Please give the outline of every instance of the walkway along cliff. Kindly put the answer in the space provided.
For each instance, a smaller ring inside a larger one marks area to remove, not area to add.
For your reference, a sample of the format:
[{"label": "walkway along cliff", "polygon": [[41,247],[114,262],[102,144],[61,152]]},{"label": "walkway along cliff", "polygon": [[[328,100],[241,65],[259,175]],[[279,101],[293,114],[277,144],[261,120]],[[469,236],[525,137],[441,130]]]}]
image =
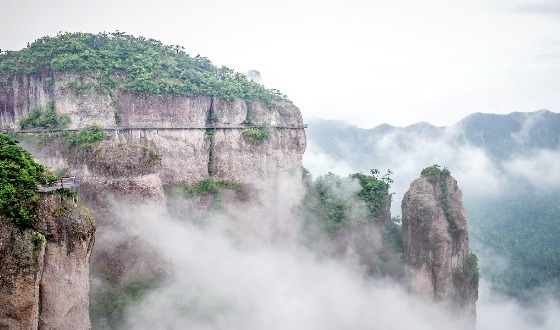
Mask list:
[{"label": "walkway along cliff", "polygon": [[[306,145],[303,121],[299,109],[288,101],[277,101],[270,107],[259,101],[251,102],[241,100],[223,101],[213,96],[162,96],[144,95],[118,90],[111,94],[93,89],[77,92],[69,87],[85,78],[80,74],[46,71],[31,75],[0,76],[0,125],[5,129],[19,130],[18,122],[34,109],[39,109],[52,102],[57,115],[66,115],[70,119],[67,129],[86,129],[94,125],[107,129],[112,129],[110,139],[115,143],[133,143],[151,148],[160,156],[162,163],[156,177],[152,178],[165,186],[180,184],[194,184],[208,177],[218,180],[227,180],[258,185],[265,184],[273,173],[293,170],[301,167],[301,159]],[[52,167],[68,167],[68,160],[55,151],[51,154],[45,153],[39,157],[42,162]],[[268,138],[258,141],[243,133],[248,130],[259,130],[262,126],[270,130]],[[89,170],[87,162],[83,163],[85,173]]]}]

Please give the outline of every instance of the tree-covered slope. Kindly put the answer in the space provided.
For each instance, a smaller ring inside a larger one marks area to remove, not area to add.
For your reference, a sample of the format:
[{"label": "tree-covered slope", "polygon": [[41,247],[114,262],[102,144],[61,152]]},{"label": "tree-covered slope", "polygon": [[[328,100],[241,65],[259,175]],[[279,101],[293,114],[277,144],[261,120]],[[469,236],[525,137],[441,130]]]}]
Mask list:
[{"label": "tree-covered slope", "polygon": [[472,229],[471,233],[475,239],[473,243],[476,249],[485,253],[489,260],[485,261],[484,268],[485,272],[484,277],[492,283],[496,289],[509,295],[530,298],[530,289],[541,287],[552,288],[556,290],[556,296],[560,293],[560,191],[550,192],[541,192],[531,187],[519,185],[517,191],[505,195],[487,199],[469,200],[467,206],[469,210],[469,218]]},{"label": "tree-covered slope", "polygon": [[193,57],[184,52],[182,47],[165,45],[156,40],[133,36],[118,32],[106,34],[74,33],[63,33],[53,37],[44,37],[33,42],[26,48],[19,51],[9,51],[0,55],[0,74],[32,74],[46,70],[52,70],[58,72],[78,72],[98,78],[99,85],[94,87],[109,91],[119,88],[139,93],[162,95],[214,95],[225,100],[242,99],[249,101],[258,100],[270,105],[274,100],[287,98],[276,90],[269,90],[258,84],[248,80],[245,76],[226,67],[216,67],[205,57],[198,56]]},{"label": "tree-covered slope", "polygon": [[515,112],[507,115],[475,113],[460,121],[457,125],[463,132],[463,137],[467,142],[485,149],[491,155],[498,159],[504,159],[514,153],[525,153],[533,149],[538,148],[553,149],[560,146],[560,114],[544,110],[531,113]]}]

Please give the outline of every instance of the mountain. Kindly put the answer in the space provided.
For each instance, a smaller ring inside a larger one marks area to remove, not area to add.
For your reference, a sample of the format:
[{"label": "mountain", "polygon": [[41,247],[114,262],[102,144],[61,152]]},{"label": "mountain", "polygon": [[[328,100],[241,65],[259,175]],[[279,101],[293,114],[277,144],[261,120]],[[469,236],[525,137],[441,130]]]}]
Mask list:
[{"label": "mountain", "polygon": [[366,146],[370,151],[378,146],[380,141],[389,135],[395,138],[401,147],[405,148],[414,146],[414,140],[410,141],[407,137],[412,136],[417,138],[438,140],[444,138],[457,145],[472,145],[484,149],[492,158],[502,160],[515,154],[528,153],[535,149],[543,149],[556,150],[560,145],[560,114],[545,110],[540,110],[535,112],[515,112],[507,115],[475,113],[449,127],[437,127],[425,122],[414,124],[404,127],[398,127],[385,124],[369,129],[360,128],[354,125],[339,121],[314,118],[308,121],[309,125],[308,130],[309,140],[317,146],[323,152],[336,158],[354,160],[353,155],[363,160],[364,153],[360,147]]},{"label": "mountain", "polygon": [[371,168],[392,169],[394,182],[392,186],[394,193],[393,214],[400,214],[400,201],[407,188],[406,184],[418,175],[417,168],[438,164],[449,168],[463,188],[466,209],[471,227],[471,248],[479,255],[482,278],[490,280],[494,288],[500,292],[525,299],[532,289],[543,287],[560,287],[560,170],[560,114],[545,110],[533,112],[517,112],[505,115],[475,113],[449,127],[437,127],[424,122],[404,127],[381,125],[371,129],[363,129],[339,121],[311,120],[307,131],[309,147],[304,158],[304,166],[314,174],[321,174],[330,165],[329,171],[341,173],[367,170]]},{"label": "mountain", "polygon": [[0,135],[0,265],[0,329],[90,329],[89,309],[88,311],[90,257],[94,241],[95,226],[92,216],[84,206],[76,202],[77,198],[73,191],[62,189],[53,190],[47,193],[39,193],[36,189],[38,184],[53,184],[54,177],[47,172],[43,166],[34,161],[30,154],[5,135]]}]

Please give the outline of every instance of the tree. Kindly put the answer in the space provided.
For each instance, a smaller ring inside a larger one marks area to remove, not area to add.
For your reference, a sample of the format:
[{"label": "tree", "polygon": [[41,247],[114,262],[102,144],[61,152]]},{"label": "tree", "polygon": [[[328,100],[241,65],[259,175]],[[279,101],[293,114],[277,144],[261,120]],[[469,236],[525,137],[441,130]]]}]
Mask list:
[{"label": "tree", "polygon": [[0,218],[4,221],[10,222],[22,227],[28,227],[34,224],[36,220],[36,216],[33,212],[34,207],[39,198],[37,191],[37,184],[50,184],[56,180],[54,176],[46,171],[44,167],[33,159],[30,153],[26,151],[17,145],[18,141],[12,139],[8,136],[4,134],[0,134]]}]

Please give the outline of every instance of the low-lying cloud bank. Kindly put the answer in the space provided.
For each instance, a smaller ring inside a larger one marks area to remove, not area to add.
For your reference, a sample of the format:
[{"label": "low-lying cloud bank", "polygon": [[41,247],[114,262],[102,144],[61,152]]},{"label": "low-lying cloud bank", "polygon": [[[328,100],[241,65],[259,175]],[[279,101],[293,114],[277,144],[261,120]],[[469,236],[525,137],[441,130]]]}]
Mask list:
[{"label": "low-lying cloud bank", "polygon": [[[254,215],[262,215],[261,210],[254,208],[245,213],[241,224],[233,218],[218,216],[208,220],[205,226],[194,225],[186,219],[178,220],[157,214],[149,210],[139,210],[138,214],[127,214],[126,218],[138,233],[137,237],[148,238],[147,243],[165,259],[171,261],[170,273],[163,286],[150,293],[142,303],[128,311],[127,329],[179,328],[208,329],[350,329],[381,328],[447,329],[451,321],[446,315],[430,303],[409,295],[401,286],[388,280],[374,280],[366,276],[363,269],[349,257],[345,260],[315,253],[304,244],[292,228],[285,228],[277,233],[284,238],[276,241],[264,233],[275,232],[277,228],[264,229],[259,227],[274,226],[274,221],[291,221],[287,219],[275,219],[271,222]],[[290,222],[295,226],[299,226],[298,222]]]},{"label": "low-lying cloud bank", "polygon": [[[281,181],[284,187],[276,195],[275,206],[245,204],[240,208],[226,208],[225,213],[218,213],[202,222],[193,223],[187,214],[179,218],[172,218],[161,206],[149,205],[139,208],[115,203],[114,212],[120,215],[120,225],[127,230],[128,237],[138,241],[157,256],[147,263],[157,266],[166,265],[164,280],[148,293],[143,300],[126,311],[125,329],[407,329],[453,329],[453,320],[435,305],[408,293],[402,284],[386,278],[371,278],[353,253],[335,256],[324,252],[329,249],[317,249],[309,242],[319,240],[325,242],[324,237],[309,237],[301,231],[302,221],[293,210],[300,192],[289,191],[290,182]],[[552,302],[539,306],[539,310],[528,310],[510,301],[497,299],[483,290],[478,307],[478,329],[556,329],[560,324],[555,312],[558,305]],[[100,240],[95,249],[111,249],[114,242]]]}]

